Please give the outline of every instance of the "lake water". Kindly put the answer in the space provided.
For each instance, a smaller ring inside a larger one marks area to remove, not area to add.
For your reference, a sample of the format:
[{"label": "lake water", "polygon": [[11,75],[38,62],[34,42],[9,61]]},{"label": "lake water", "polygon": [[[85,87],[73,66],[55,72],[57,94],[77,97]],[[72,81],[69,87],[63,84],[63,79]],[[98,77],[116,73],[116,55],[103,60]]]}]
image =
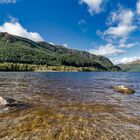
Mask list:
[{"label": "lake water", "polygon": [[[24,107],[10,108],[12,109],[6,108],[0,110],[0,139],[3,140],[69,140],[140,140],[140,73],[125,73],[121,72],[115,73],[106,72],[76,73],[44,73],[22,72],[0,72],[0,95],[5,97],[9,97],[20,101],[26,104]],[[112,87],[115,85],[125,85],[131,87],[136,90],[136,93],[132,95],[126,95],[114,92]]]}]

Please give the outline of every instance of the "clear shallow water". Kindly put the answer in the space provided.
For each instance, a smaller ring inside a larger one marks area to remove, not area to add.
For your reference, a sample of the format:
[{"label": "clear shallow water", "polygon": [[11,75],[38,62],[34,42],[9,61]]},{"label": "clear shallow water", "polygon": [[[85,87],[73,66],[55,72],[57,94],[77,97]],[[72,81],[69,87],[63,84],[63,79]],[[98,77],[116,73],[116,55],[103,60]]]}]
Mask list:
[{"label": "clear shallow water", "polygon": [[[140,140],[140,73],[104,73],[106,72],[98,73],[95,72],[91,73],[31,73],[33,72],[21,73],[16,72],[14,73],[5,73],[3,71],[0,75],[0,96],[10,97],[23,102],[30,106],[26,108],[20,108],[12,110],[6,110],[0,111],[0,139],[7,140],[15,139],[20,140],[24,139],[29,140],[39,140],[60,139],[77,140],[81,139],[86,140],[94,140],[92,139],[101,140],[110,140],[114,139],[127,140]],[[125,95],[118,93],[114,92],[112,88],[115,85],[124,85],[129,86],[135,89],[136,93],[133,95]]]}]

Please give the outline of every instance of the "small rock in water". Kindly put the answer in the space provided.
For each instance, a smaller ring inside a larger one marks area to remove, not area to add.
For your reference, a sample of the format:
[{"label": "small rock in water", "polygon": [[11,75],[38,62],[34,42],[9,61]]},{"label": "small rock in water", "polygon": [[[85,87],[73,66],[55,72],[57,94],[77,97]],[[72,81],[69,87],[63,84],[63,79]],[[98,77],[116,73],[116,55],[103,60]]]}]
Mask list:
[{"label": "small rock in water", "polygon": [[119,86],[114,86],[113,90],[114,88],[114,91],[127,94],[134,94],[135,93],[135,89],[134,91],[133,89],[126,86],[121,85]]},{"label": "small rock in water", "polygon": [[6,111],[10,111],[20,109],[21,110],[22,109],[26,109],[31,107],[31,105],[23,102],[22,101],[18,101],[11,98],[4,97],[0,96],[0,113],[2,113]]},{"label": "small rock in water", "polygon": [[0,106],[10,106],[16,103],[16,100],[10,98],[0,97]]}]

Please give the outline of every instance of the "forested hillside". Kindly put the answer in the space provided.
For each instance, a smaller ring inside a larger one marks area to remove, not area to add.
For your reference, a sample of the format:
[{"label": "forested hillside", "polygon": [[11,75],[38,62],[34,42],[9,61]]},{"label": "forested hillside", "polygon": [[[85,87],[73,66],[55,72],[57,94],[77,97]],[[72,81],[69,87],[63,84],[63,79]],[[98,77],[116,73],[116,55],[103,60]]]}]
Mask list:
[{"label": "forested hillside", "polygon": [[97,56],[84,51],[81,51],[69,49],[62,46],[57,45],[53,45],[46,42],[35,42],[28,39],[16,36],[11,35],[7,33],[0,33],[0,62],[2,63],[6,62],[13,63],[32,64],[40,65],[55,66],[60,66],[64,65],[65,66],[84,67],[93,67],[97,69],[98,70],[107,70],[109,71],[120,70],[120,68],[113,65],[113,64],[108,58],[101,56]]}]

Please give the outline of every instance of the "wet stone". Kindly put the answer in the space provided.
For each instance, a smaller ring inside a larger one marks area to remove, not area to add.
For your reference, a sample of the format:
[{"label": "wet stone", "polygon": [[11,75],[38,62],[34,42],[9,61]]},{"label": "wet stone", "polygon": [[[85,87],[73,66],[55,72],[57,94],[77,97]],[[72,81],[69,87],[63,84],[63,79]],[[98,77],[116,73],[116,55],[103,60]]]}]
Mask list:
[{"label": "wet stone", "polygon": [[0,97],[0,113],[3,112],[10,110],[17,109],[25,109],[30,107],[30,105],[20,101],[15,100],[15,99],[4,97]]},{"label": "wet stone", "polygon": [[115,92],[117,92],[127,94],[134,94],[135,92],[135,90],[131,88],[126,86],[121,85],[119,86],[114,86],[113,88]]}]

